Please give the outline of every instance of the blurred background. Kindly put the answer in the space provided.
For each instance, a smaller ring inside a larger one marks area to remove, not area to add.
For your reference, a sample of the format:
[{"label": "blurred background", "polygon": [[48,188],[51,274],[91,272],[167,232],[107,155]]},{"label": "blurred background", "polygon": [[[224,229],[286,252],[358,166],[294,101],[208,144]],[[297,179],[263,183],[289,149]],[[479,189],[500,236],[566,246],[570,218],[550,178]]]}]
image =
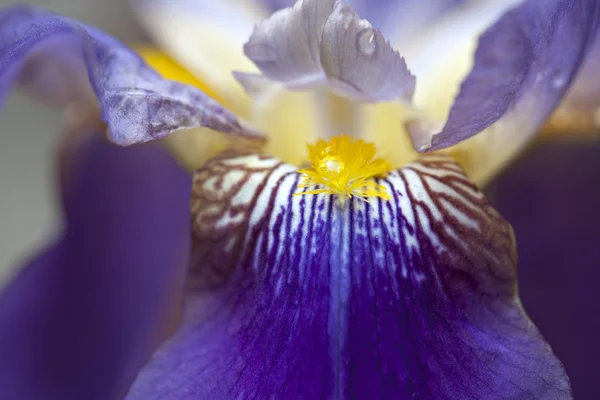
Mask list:
[{"label": "blurred background", "polygon": [[[487,188],[487,195],[500,212],[514,227],[518,243],[519,257],[520,294],[525,308],[564,364],[572,381],[576,399],[600,399],[600,376],[596,364],[600,357],[600,298],[599,294],[600,260],[600,143],[584,135],[570,139],[542,138]],[[55,150],[61,123],[61,114],[14,94],[0,115],[0,183],[0,286],[15,272],[21,263],[48,240],[60,225],[60,210],[55,189]],[[124,0],[30,0],[29,3],[40,5],[97,26],[126,42],[134,42],[144,39]],[[8,0],[0,0],[0,6],[14,3]]]}]

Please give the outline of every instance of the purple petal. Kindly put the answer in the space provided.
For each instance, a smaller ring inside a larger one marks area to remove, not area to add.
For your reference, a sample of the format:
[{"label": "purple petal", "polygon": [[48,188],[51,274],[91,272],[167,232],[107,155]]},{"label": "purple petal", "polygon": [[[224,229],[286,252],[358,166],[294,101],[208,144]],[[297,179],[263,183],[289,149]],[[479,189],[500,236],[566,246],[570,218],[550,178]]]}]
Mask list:
[{"label": "purple petal", "polygon": [[28,263],[23,271],[0,296],[0,390],[3,398],[24,400],[51,399],[76,399],[103,400],[120,398],[162,337],[171,320],[175,320],[187,266],[190,227],[189,216],[190,178],[162,148],[150,146],[123,149],[95,137],[84,149],[79,149],[68,186],[66,202],[66,231],[57,244]]},{"label": "purple petal", "polygon": [[460,91],[452,107],[447,121],[441,132],[433,136],[425,149],[434,150],[451,146],[476,134],[498,121],[520,118],[520,114],[527,110],[527,121],[517,128],[523,137],[532,136],[553,110],[566,92],[584,57],[596,33],[600,19],[600,3],[594,0],[530,0],[508,12],[482,35],[475,56],[474,67],[462,84]]},{"label": "purple petal", "polygon": [[392,173],[380,181],[393,195],[393,200],[349,201],[344,209],[331,196],[294,196],[300,178],[292,166],[256,156],[214,160],[195,175],[193,194],[195,252],[192,261],[191,298],[182,330],[155,357],[134,385],[127,399],[307,398],[490,399],[569,399],[571,390],[563,370],[521,308],[516,293],[516,256],[511,227],[495,212],[454,163],[445,158],[429,158]]},{"label": "purple petal", "polygon": [[598,293],[600,248],[597,241],[600,236],[600,186],[600,145],[596,143],[561,143],[540,144],[510,167],[489,186],[489,198],[515,228],[519,251],[519,291],[525,308],[564,364],[571,381],[574,399],[600,399],[600,382],[597,378],[597,361],[600,356],[600,300]]},{"label": "purple petal", "polygon": [[[5,98],[15,80],[20,80],[30,87],[34,85],[48,96],[57,85],[48,83],[48,79],[43,79],[44,65],[47,59],[53,71],[63,68],[59,74],[63,85],[73,82],[79,87],[86,73],[90,85],[98,99],[103,120],[109,125],[111,138],[116,144],[127,145],[147,141],[163,137],[177,129],[204,126],[228,133],[251,136],[255,134],[241,126],[235,116],[203,93],[192,87],[163,79],[151,69],[131,50],[113,38],[97,30],[72,20],[41,9],[24,6],[14,6],[0,11],[0,101]],[[62,102],[66,97],[59,92]],[[28,56],[34,54],[34,58],[28,60]],[[56,77],[56,72],[47,78]]]},{"label": "purple petal", "polygon": [[574,135],[583,135],[597,133],[600,129],[600,82],[597,78],[600,67],[600,35],[596,35],[594,42],[585,59],[572,85],[558,108],[552,116],[545,129],[556,134],[557,136]]}]

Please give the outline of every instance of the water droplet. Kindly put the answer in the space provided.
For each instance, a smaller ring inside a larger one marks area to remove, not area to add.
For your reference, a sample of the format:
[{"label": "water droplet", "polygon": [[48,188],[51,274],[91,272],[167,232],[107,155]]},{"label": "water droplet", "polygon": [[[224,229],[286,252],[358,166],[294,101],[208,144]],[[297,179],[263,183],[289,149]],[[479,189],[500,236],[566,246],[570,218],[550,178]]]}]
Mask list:
[{"label": "water droplet", "polygon": [[366,55],[372,55],[376,50],[375,31],[371,28],[367,28],[358,33],[357,38],[357,47],[358,51]]}]

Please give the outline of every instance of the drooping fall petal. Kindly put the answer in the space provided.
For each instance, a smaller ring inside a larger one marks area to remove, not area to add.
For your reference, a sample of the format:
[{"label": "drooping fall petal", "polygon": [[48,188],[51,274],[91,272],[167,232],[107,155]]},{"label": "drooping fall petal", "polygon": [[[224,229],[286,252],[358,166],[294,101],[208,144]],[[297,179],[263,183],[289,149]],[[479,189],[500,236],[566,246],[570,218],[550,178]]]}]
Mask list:
[{"label": "drooping fall petal", "polygon": [[574,399],[595,399],[600,397],[600,383],[596,378],[595,368],[600,352],[600,318],[600,301],[596,284],[600,279],[599,259],[600,215],[598,208],[600,201],[600,189],[597,184],[600,178],[600,143],[576,142],[540,142],[507,169],[488,186],[488,198],[514,227],[519,250],[519,291],[524,307],[563,363],[571,382]]},{"label": "drooping fall petal", "polygon": [[570,399],[569,383],[561,366],[521,308],[516,291],[516,256],[511,227],[499,216],[453,162],[445,158],[427,158],[378,180],[392,195],[393,199],[349,200],[342,208],[333,196],[296,196],[300,176],[293,167],[270,158],[251,155],[216,158],[196,173],[193,192],[194,232],[193,268],[184,327],[156,355],[134,385],[127,399],[146,400],[173,397],[184,399],[238,398],[250,395],[260,398],[346,398],[449,399],[466,398],[505,399],[509,398]]}]

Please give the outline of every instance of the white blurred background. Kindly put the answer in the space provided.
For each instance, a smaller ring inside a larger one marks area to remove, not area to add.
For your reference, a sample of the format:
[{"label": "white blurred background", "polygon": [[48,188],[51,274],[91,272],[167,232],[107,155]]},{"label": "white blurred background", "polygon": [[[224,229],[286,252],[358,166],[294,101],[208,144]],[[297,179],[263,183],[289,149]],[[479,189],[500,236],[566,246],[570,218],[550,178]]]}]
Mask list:
[{"label": "white blurred background", "polygon": [[[37,249],[53,238],[51,234],[59,228],[60,220],[60,207],[57,202],[54,171],[55,162],[54,153],[61,125],[61,117],[59,112],[38,104],[18,94],[13,94],[0,112],[0,286],[13,271]],[[30,0],[26,3],[40,6],[94,25],[128,43],[134,43],[143,37],[129,10],[127,0]],[[10,0],[0,0],[0,6],[6,6],[17,2]]]}]

